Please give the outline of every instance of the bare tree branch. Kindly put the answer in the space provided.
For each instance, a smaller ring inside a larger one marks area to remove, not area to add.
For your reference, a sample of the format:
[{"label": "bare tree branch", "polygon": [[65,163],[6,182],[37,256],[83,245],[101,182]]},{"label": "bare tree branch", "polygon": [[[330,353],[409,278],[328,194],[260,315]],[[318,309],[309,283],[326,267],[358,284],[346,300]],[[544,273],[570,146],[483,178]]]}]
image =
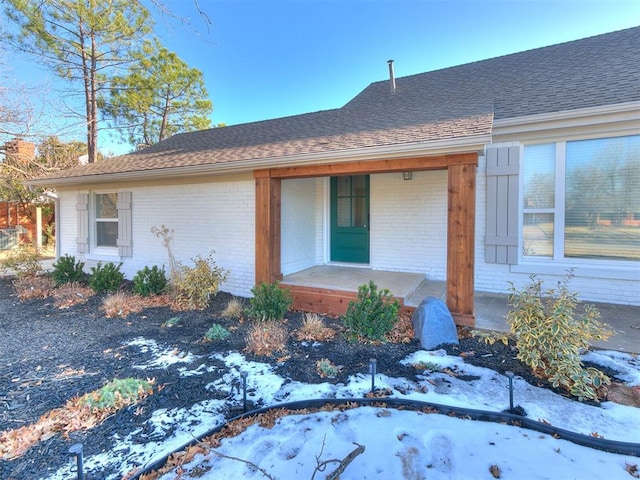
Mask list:
[{"label": "bare tree branch", "polygon": [[[365,451],[365,446],[359,444],[355,442],[352,443],[358,447],[348,454],[343,460],[339,461],[340,464],[337,469],[327,476],[325,480],[338,480],[340,475],[348,466],[354,459]],[[331,460],[331,462],[335,462],[337,460]]]},{"label": "bare tree branch", "polygon": [[222,458],[226,458],[227,459],[237,461],[246,464],[255,469],[261,473],[267,478],[271,480],[277,480],[263,469],[257,465],[252,462],[236,457],[226,455],[218,452],[214,450],[211,450],[214,454]]}]

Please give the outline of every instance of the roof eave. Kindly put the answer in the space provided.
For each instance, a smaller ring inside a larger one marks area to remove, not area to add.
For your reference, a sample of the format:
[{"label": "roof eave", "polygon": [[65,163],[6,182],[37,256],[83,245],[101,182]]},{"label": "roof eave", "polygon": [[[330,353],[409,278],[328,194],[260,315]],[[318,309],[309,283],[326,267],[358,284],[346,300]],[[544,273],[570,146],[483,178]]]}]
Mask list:
[{"label": "roof eave", "polygon": [[59,187],[77,185],[148,181],[163,180],[169,178],[177,178],[230,175],[248,173],[260,169],[297,166],[320,163],[341,163],[345,162],[400,158],[425,155],[438,155],[452,153],[465,153],[482,150],[487,143],[491,143],[491,133],[481,134],[455,138],[351,149],[338,151],[331,151],[236,161],[223,163],[188,166],[80,176],[64,178],[38,179],[26,181],[25,185]]},{"label": "roof eave", "polygon": [[640,101],[629,102],[553,112],[494,120],[493,138],[495,142],[503,142],[515,140],[522,141],[534,141],[538,140],[553,141],[556,137],[570,139],[572,130],[579,136],[583,135],[590,129],[602,134],[609,133],[617,135],[637,134],[640,117]]}]

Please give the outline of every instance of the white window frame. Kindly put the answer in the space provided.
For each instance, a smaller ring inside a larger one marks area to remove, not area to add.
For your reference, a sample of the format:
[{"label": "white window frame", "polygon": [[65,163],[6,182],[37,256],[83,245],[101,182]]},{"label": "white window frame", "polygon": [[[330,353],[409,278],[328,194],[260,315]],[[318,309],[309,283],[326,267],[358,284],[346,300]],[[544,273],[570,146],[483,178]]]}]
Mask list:
[{"label": "white window frame", "polygon": [[[565,234],[565,212],[566,148],[568,142],[581,140],[616,138],[618,135],[604,135],[596,137],[576,138],[560,141],[542,141],[526,143],[521,145],[521,156],[523,160],[520,166],[519,190],[518,263],[511,266],[511,271],[518,273],[536,273],[563,274],[573,267],[577,269],[576,275],[581,274],[601,278],[636,279],[640,278],[639,262],[628,260],[584,259],[574,257],[568,258],[564,257]],[[524,209],[524,179],[523,171],[526,160],[525,149],[528,145],[555,144],[555,203],[553,209]],[[553,257],[538,257],[523,255],[524,243],[523,226],[525,213],[535,213],[536,211],[553,213],[554,221]]]},{"label": "white window frame", "polygon": [[[89,233],[89,250],[91,254],[99,255],[118,256],[118,248],[117,244],[113,246],[97,246],[97,222],[113,222],[117,224],[119,221],[119,215],[115,218],[96,218],[96,196],[104,194],[117,194],[117,191],[94,191],[90,193],[89,204],[89,222],[90,226]],[[117,208],[115,212],[119,213]]]}]

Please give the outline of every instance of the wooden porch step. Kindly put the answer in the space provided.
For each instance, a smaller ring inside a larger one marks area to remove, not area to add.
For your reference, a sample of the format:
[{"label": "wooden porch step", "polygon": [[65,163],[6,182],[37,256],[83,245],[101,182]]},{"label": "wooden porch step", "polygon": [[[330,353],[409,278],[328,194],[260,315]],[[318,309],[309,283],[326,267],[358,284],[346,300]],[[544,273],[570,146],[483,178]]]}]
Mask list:
[{"label": "wooden porch step", "polygon": [[[357,292],[341,290],[293,285],[283,283],[280,287],[289,289],[293,299],[292,309],[296,310],[320,313],[329,315],[340,316],[346,313],[349,303],[357,298]],[[404,306],[404,298],[398,298],[402,309]]]}]

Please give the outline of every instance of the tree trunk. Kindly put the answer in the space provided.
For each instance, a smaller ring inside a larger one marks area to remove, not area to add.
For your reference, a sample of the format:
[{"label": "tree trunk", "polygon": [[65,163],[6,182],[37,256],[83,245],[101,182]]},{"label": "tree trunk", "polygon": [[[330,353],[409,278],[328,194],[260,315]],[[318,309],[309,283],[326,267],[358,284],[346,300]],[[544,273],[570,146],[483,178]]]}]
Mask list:
[{"label": "tree trunk", "polygon": [[92,151],[96,149],[92,146],[91,123],[91,74],[89,64],[89,60],[87,57],[86,47],[85,43],[86,39],[82,22],[79,22],[79,49],[81,53],[82,69],[83,81],[85,100],[87,142],[88,154],[88,161],[92,163]]},{"label": "tree trunk", "polygon": [[89,163],[93,163],[97,161],[98,147],[97,100],[97,81],[96,77],[97,67],[97,55],[95,41],[95,32],[92,32],[91,39],[91,47],[90,90],[90,100],[89,113],[87,118],[88,130],[88,159]]},{"label": "tree trunk", "polygon": [[160,142],[164,139],[168,121],[168,117],[170,109],[170,88],[168,88],[166,93],[161,125],[159,133],[159,137],[158,141]]}]

